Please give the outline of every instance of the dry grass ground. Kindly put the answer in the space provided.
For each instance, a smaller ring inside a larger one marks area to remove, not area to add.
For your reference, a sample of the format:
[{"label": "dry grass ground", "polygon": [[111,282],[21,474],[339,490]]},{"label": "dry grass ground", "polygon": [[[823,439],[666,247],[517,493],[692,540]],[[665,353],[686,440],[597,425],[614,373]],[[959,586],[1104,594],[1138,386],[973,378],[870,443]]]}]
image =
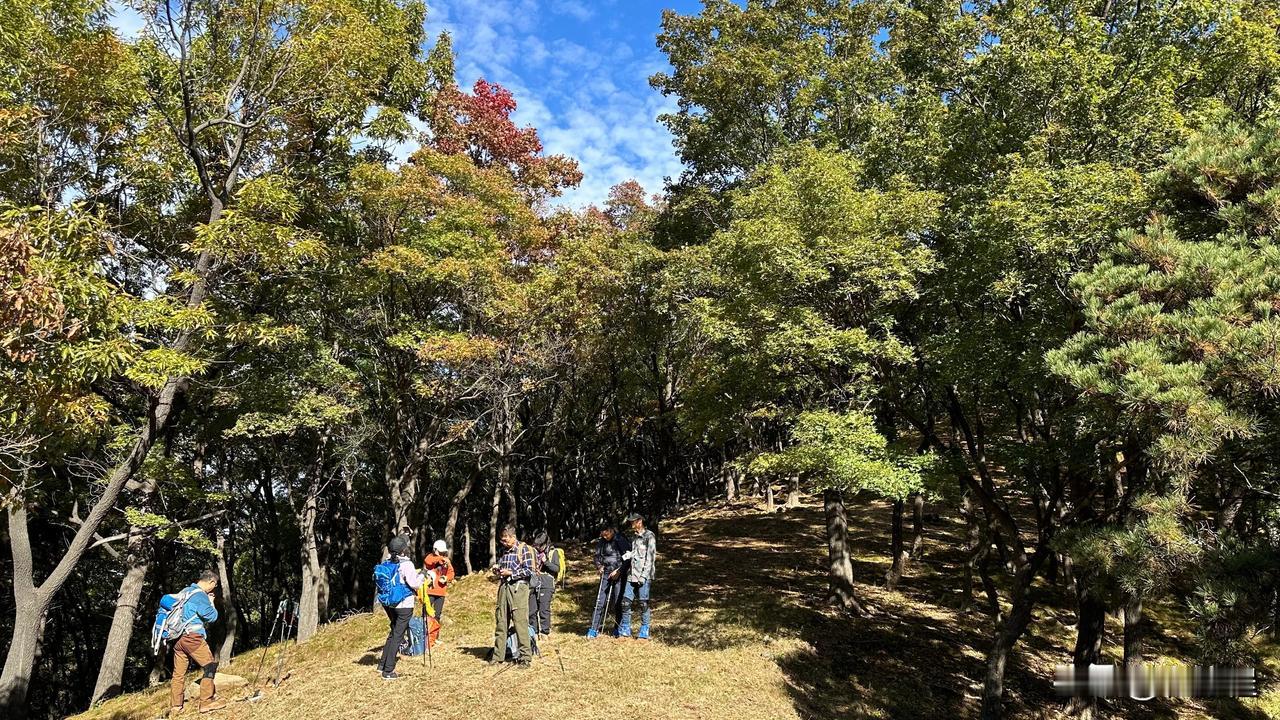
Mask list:
[{"label": "dry grass ground", "polygon": [[[531,670],[489,668],[484,656],[492,642],[494,586],[481,576],[464,579],[448,602],[442,639],[427,669],[417,657],[400,660],[401,682],[382,683],[374,669],[386,631],[385,616],[366,614],[330,625],[308,643],[291,651],[288,679],[256,703],[237,702],[217,716],[229,718],[332,720],[401,717],[585,720],[606,717],[697,719],[967,718],[975,716],[987,636],[985,616],[957,611],[962,527],[945,517],[927,525],[925,552],[893,593],[881,587],[887,565],[888,509],[880,504],[857,508],[851,518],[859,590],[874,612],[869,618],[848,618],[821,605],[825,556],[820,509],[813,506],[769,516],[752,503],[704,508],[664,524],[658,576],[654,584],[654,643],[584,639],[597,584],[584,557],[585,548],[571,549],[571,581],[555,600],[556,633]],[[1052,695],[1051,668],[1066,659],[1074,636],[1070,598],[1060,589],[1042,586],[1043,608],[1012,661],[1008,676],[1011,718],[1060,717],[1061,705]],[[1280,718],[1280,692],[1271,689],[1259,700],[1116,702],[1102,708],[1105,717],[1172,720]],[[117,698],[80,717],[86,720],[142,720],[159,716],[167,702],[163,688]],[[1153,656],[1184,659],[1188,654],[1186,620],[1172,606],[1154,608]],[[227,670],[252,677],[259,655],[249,652]],[[1280,668],[1280,655],[1272,646],[1265,676],[1272,679]],[[248,695],[244,687],[228,694],[232,698]]]}]

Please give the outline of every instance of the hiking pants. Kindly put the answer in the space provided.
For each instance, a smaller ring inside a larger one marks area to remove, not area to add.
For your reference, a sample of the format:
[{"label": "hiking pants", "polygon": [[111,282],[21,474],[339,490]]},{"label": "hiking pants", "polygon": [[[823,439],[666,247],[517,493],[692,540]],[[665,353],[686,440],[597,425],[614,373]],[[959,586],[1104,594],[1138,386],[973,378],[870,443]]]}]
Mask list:
[{"label": "hiking pants", "polygon": [[446,598],[445,596],[428,596],[437,622],[441,622]]},{"label": "hiking pants", "polygon": [[185,676],[191,664],[204,669],[204,676],[200,682],[200,690],[199,701],[202,706],[214,697],[215,692],[214,677],[217,667],[214,657],[204,636],[194,633],[188,633],[180,637],[173,645],[173,672],[171,682],[171,707],[180,708],[184,705],[185,685]]},{"label": "hiking pants", "polygon": [[649,600],[651,580],[646,580],[642,582],[626,582],[621,603],[622,611],[620,628],[625,632],[630,632],[632,615],[632,603],[638,601],[641,617],[641,628],[649,627],[651,617]]},{"label": "hiking pants", "polygon": [[542,634],[551,634],[551,605],[555,589],[555,579],[548,574],[535,575],[534,582],[530,587],[528,622],[535,632]]},{"label": "hiking pants", "polygon": [[619,601],[621,593],[621,587],[624,583],[624,577],[621,572],[615,580],[609,580],[607,572],[602,571],[598,594],[594,611],[591,628],[599,632],[603,632],[604,628],[605,612],[610,613],[614,618],[616,626],[620,621],[620,609]]},{"label": "hiking pants", "polygon": [[398,652],[402,642],[408,630],[410,620],[413,616],[414,608],[397,608],[383,606],[388,616],[390,624],[389,634],[385,643],[379,665],[379,672],[386,674],[395,670],[398,659]]},{"label": "hiking pants", "polygon": [[495,635],[493,659],[502,660],[506,657],[509,624],[514,623],[519,649],[519,658],[522,662],[531,659],[532,653],[528,622],[530,589],[528,583],[522,582],[502,582],[499,587],[495,612]]}]

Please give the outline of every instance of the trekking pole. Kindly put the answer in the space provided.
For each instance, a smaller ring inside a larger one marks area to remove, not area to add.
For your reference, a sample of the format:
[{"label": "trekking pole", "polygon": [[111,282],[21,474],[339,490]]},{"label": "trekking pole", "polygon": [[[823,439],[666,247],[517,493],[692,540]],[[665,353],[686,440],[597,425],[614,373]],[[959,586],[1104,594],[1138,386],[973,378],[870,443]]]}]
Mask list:
[{"label": "trekking pole", "polygon": [[270,642],[276,631],[276,626],[284,612],[283,600],[277,607],[277,611],[271,628],[267,637],[267,642],[264,643],[259,666],[255,675],[254,686],[254,692],[244,699],[248,701],[255,701],[261,698],[261,674],[265,665],[265,661],[271,642]]},{"label": "trekking pole", "polygon": [[[282,672],[284,667],[284,663],[288,653],[288,640],[289,636],[294,634],[297,623],[298,616],[299,604],[294,601],[290,612],[285,623],[282,623],[281,632],[281,649],[277,656],[277,663],[273,685],[277,687],[283,681]],[[290,601],[283,601],[287,603]]]}]

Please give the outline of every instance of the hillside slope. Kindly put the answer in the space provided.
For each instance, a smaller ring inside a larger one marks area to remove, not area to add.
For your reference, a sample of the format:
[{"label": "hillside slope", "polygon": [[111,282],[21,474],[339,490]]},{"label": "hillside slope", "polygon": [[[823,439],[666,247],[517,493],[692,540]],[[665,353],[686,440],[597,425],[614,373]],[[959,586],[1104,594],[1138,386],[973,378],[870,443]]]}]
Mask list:
[{"label": "hillside slope", "polygon": [[[956,612],[955,578],[961,563],[959,525],[944,518],[929,524],[923,561],[913,565],[896,593],[866,583],[858,587],[875,614],[854,620],[831,612],[821,604],[825,555],[820,508],[807,507],[771,516],[751,504],[706,508],[664,523],[654,601],[654,643],[584,639],[596,585],[581,548],[571,550],[571,581],[556,597],[556,634],[532,670],[491,669],[483,658],[492,642],[492,583],[477,575],[461,581],[446,610],[443,637],[427,669],[418,658],[401,659],[399,683],[382,683],[374,670],[387,627],[384,615],[364,614],[327,626],[313,640],[291,651],[289,678],[257,703],[237,702],[213,717],[324,720],[420,716],[447,720],[482,717],[579,720],[603,717],[674,719],[953,718],[974,716],[987,639],[983,617]],[[1059,713],[1049,680],[1053,665],[1068,657],[1073,632],[1069,606],[1043,610],[1008,671],[1012,717],[1053,717]],[[1117,703],[1114,716],[1140,718],[1279,717],[1280,698],[1271,693],[1257,701]],[[881,579],[886,568],[887,508],[871,505],[851,516],[857,578],[865,583]],[[161,688],[117,698],[79,717],[85,720],[143,720],[159,716],[167,705]],[[1154,654],[1175,657],[1186,653],[1176,613],[1153,611],[1162,632],[1152,642]],[[253,678],[259,655],[250,651],[225,670]],[[229,700],[247,696],[247,687],[224,691]]]}]

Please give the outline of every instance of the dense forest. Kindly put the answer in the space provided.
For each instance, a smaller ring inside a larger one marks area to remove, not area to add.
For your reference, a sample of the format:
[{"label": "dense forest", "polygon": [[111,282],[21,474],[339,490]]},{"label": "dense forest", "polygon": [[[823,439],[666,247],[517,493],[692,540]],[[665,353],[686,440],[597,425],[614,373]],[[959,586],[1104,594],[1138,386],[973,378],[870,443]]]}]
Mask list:
[{"label": "dense forest", "polygon": [[[686,171],[661,189],[619,184],[602,207],[566,210],[555,199],[582,178],[573,158],[544,153],[537,131],[512,121],[518,97],[484,80],[458,87],[450,36],[426,37],[422,0],[128,0],[147,23],[136,39],[115,32],[107,0],[0,0],[0,493],[6,517],[0,578],[1,716],[60,716],[164,676],[146,635],[157,600],[211,566],[222,576],[221,657],[263,643],[280,599],[300,602],[299,641],[333,619],[372,606],[371,568],[392,531],[411,530],[416,556],[444,537],[466,571],[491,565],[501,525],[580,540],[632,510],[660,521],[697,500],[755,495],[772,507],[820,496],[827,518],[830,600],[859,621],[844,505],[876,498],[892,503],[890,588],[902,579],[926,501],[965,518],[969,564],[953,579],[964,605],[989,632],[981,716],[1000,718],[1006,668],[1048,586],[1070,588],[1079,603],[1074,663],[1098,659],[1107,614],[1121,613],[1125,661],[1143,658],[1144,604],[1174,597],[1197,622],[1197,662],[1250,665],[1255,640],[1280,620],[1280,19],[1271,0],[706,0],[697,15],[665,14],[657,41],[671,67],[650,82],[679,106],[665,117]],[[403,163],[390,149],[409,141],[419,148]]]}]

